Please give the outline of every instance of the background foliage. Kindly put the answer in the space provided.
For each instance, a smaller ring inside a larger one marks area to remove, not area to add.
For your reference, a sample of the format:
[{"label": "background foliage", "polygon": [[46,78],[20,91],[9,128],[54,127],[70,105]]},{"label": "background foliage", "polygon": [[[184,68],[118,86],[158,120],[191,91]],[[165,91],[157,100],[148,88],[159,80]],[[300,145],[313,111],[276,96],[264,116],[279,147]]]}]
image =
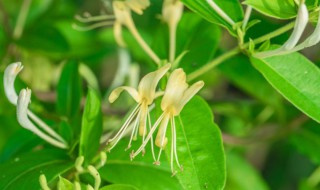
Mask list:
[{"label": "background foliage", "polygon": [[[206,85],[198,97],[193,98],[181,113],[178,124],[178,153],[185,170],[172,178],[167,158],[163,155],[160,166],[153,165],[151,155],[147,154],[132,161],[124,150],[128,142],[127,137],[109,154],[106,165],[99,170],[103,183],[104,189],[198,189],[257,190],[288,190],[295,189],[304,190],[319,189],[320,175],[319,169],[320,155],[316,148],[320,146],[320,101],[319,97],[320,75],[318,66],[320,58],[319,46],[306,49],[301,52],[262,60],[250,56],[246,50],[237,53],[214,68],[198,76],[194,73],[218,57],[233,50],[237,45],[237,31],[206,5],[205,1],[181,0],[187,6],[177,29],[177,56],[187,50],[187,54],[183,57],[179,66],[193,79],[197,78],[205,81]],[[31,109],[41,117],[71,145],[68,151],[57,150],[40,139],[35,135],[19,126],[16,117],[16,108],[8,102],[4,94],[3,83],[0,84],[0,189],[21,189],[21,184],[27,189],[39,189],[38,177],[44,172],[50,185],[64,189],[74,188],[68,181],[74,177],[74,162],[77,156],[84,155],[86,165],[97,161],[97,151],[103,149],[98,140],[102,134],[102,145],[123,122],[128,108],[135,103],[127,96],[123,96],[112,106],[107,102],[107,98],[113,88],[120,85],[136,85],[141,77],[147,73],[156,69],[152,61],[143,51],[126,29],[123,34],[128,46],[127,50],[120,49],[116,44],[113,36],[112,27],[104,27],[84,32],[74,29],[71,25],[89,26],[76,20],[75,15],[87,12],[93,15],[112,14],[110,1],[73,0],[65,1],[59,0],[0,0],[0,78],[3,78],[4,70],[8,64],[20,61],[26,66],[15,82],[17,90],[28,87],[33,90]],[[257,19],[261,21],[247,31],[244,41],[257,38],[286,25],[295,17],[297,8],[293,1],[233,0],[217,0],[217,4],[236,22],[240,22],[244,17],[243,4],[250,5],[254,8],[251,20]],[[133,18],[142,36],[161,59],[168,59],[168,40],[167,25],[157,17],[161,12],[162,1],[153,0],[142,16],[133,14]],[[22,32],[17,32],[18,19],[22,4],[30,2]],[[291,33],[287,30],[266,43],[283,44]],[[316,0],[306,0],[309,11],[314,11],[319,4]],[[87,175],[79,175],[83,184],[92,183],[93,179]],[[130,58],[129,64],[122,65],[123,51]],[[256,43],[256,49],[264,49],[263,45]],[[314,27],[310,24],[308,31],[312,31]]]}]

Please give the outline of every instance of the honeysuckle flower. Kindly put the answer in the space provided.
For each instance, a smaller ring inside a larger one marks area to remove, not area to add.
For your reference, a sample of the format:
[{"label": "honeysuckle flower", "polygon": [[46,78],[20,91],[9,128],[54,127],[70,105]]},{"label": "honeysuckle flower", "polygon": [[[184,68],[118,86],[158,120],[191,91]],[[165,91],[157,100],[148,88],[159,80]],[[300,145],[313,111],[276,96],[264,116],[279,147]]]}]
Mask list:
[{"label": "honeysuckle flower", "polygon": [[277,49],[264,52],[260,52],[255,54],[254,56],[260,58],[264,58],[276,55],[279,55],[288,53],[292,52],[292,51],[297,44],[303,33],[305,29],[309,19],[309,15],[307,7],[304,1],[301,1],[296,19],[294,28],[292,33],[289,38],[281,47]]},{"label": "honeysuckle flower", "polygon": [[178,0],[164,0],[163,6],[162,9],[162,20],[168,23],[169,29],[169,33],[170,39],[169,44],[170,42],[169,55],[169,60],[172,64],[175,58],[176,40],[176,31],[179,20],[180,21],[183,11],[183,4]]},{"label": "honeysuckle flower", "polygon": [[172,134],[171,145],[171,158],[170,160],[172,173],[175,174],[173,166],[174,158],[180,170],[182,168],[178,159],[176,140],[176,136],[175,117],[178,116],[183,108],[189,101],[204,85],[204,81],[199,81],[190,86],[186,82],[186,76],[185,72],[181,69],[177,69],[172,72],[169,78],[161,103],[161,108],[163,112],[152,127],[146,139],[139,148],[136,152],[131,152],[131,160],[136,156],[143,150],[147,143],[152,137],[155,130],[159,127],[155,141],[155,145],[159,147],[160,149],[157,160],[156,160],[155,164],[160,164],[160,159],[162,151],[166,146],[168,141],[166,134],[167,128],[170,121]]},{"label": "honeysuckle flower", "polygon": [[[23,65],[19,62],[11,64],[5,69],[4,75],[4,79],[3,81],[4,87],[4,91],[6,96],[10,103],[14,104],[12,105],[17,105],[18,97],[14,87],[14,84],[16,77],[20,72],[23,69]],[[32,112],[31,111],[27,109],[26,114],[41,128],[53,137],[62,143],[65,144],[65,143],[64,139],[53,130],[44,122]]]},{"label": "honeysuckle flower", "polygon": [[49,143],[57,147],[64,149],[68,148],[67,147],[65,144],[55,139],[44,133],[40,130],[29,120],[27,112],[28,112],[28,106],[30,102],[31,94],[31,90],[29,89],[22,89],[18,97],[17,104],[17,119],[20,125],[26,129],[31,131],[44,140]]},{"label": "honeysuckle flower", "polygon": [[131,33],[145,52],[146,52],[155,63],[159,65],[160,63],[160,59],[151,49],[143,39],[139,33],[137,29],[131,16],[131,9],[139,14],[142,13],[142,9],[149,5],[149,1],[143,0],[131,0],[129,1],[114,1],[113,4],[113,8],[115,17],[114,28],[114,33],[115,39],[119,46],[123,47],[127,47],[122,37],[122,26],[124,26],[128,28]]},{"label": "honeysuckle flower", "polygon": [[[137,103],[136,107],[132,111],[128,118],[118,132],[113,138],[108,141],[111,145],[109,148],[109,152],[113,148],[122,137],[132,123],[133,127],[128,147],[130,149],[132,140],[137,138],[137,134],[143,137],[143,141],[144,143],[147,132],[147,121],[149,121],[148,125],[151,128],[150,122],[149,107],[153,102],[155,98],[161,95],[163,93],[157,93],[156,90],[157,85],[160,80],[167,72],[172,65],[168,64],[155,71],[150,73],[146,75],[142,78],[140,82],[137,91],[134,87],[122,86],[117,88],[112,91],[109,97],[109,102],[112,103],[116,100],[123,91],[127,91],[131,96]],[[132,121],[135,119],[135,122]]]},{"label": "honeysuckle flower", "polygon": [[143,10],[147,8],[150,4],[149,0],[128,0],[124,1],[128,7],[138,14],[142,15],[143,14]]},{"label": "honeysuckle flower", "polygon": [[21,62],[15,62],[17,63],[10,64],[5,70],[4,75],[4,79],[3,81],[5,94],[7,98],[11,104],[16,105],[17,103],[18,96],[14,88],[14,84],[16,77],[23,68]]}]

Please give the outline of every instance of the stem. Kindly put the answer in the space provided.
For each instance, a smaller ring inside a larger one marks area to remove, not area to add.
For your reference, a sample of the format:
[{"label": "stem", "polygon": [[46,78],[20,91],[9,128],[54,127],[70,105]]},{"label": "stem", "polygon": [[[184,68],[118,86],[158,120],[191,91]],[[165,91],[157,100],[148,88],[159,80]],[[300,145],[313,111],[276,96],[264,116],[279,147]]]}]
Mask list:
[{"label": "stem", "polygon": [[[202,75],[215,67],[224,61],[240,53],[240,49],[241,48],[237,47],[218,57],[207,64],[203,66],[197,70],[193,72],[188,75],[188,81],[194,80],[196,78]],[[282,34],[286,32],[294,27],[295,22],[290,22],[290,23],[274,31],[253,40],[254,44],[258,44],[263,42],[269,39],[273,38]],[[247,48],[249,45],[248,41],[247,43],[243,44],[242,49]]]},{"label": "stem", "polygon": [[129,30],[137,41],[142,48],[150,57],[159,67],[161,61],[160,59],[153,51],[144,40],[139,33],[131,17],[127,22],[126,25]]},{"label": "stem", "polygon": [[245,14],[242,25],[242,30],[245,31],[247,25],[252,11],[252,7],[251,6],[247,6]]},{"label": "stem", "polygon": [[240,49],[237,47],[226,53],[218,57],[209,63],[203,66],[197,70],[189,74],[187,78],[188,81],[194,80],[196,78],[207,72],[229,58],[234,56],[240,53]]},{"label": "stem", "polygon": [[15,27],[13,33],[13,38],[15,39],[19,39],[21,36],[23,32],[24,27],[28,12],[29,12],[30,5],[32,1],[33,0],[24,0],[19,13]]},{"label": "stem", "polygon": [[168,25],[169,27],[169,34],[170,42],[169,40],[170,45],[169,50],[169,62],[172,63],[173,63],[175,59],[176,43],[176,34],[177,24],[173,23]]}]

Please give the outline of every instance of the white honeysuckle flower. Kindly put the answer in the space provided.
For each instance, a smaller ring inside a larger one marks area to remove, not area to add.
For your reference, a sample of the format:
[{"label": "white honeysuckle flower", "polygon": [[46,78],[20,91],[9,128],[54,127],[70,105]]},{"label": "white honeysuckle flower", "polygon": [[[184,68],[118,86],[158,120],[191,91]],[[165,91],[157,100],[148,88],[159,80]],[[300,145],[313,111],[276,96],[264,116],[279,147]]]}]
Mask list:
[{"label": "white honeysuckle flower", "polygon": [[305,29],[309,19],[309,13],[304,1],[302,1],[299,6],[299,8],[293,31],[289,38],[280,48],[273,50],[262,52],[261,52],[254,54],[254,56],[260,58],[264,58],[277,55],[281,55],[289,53],[295,51],[295,47],[299,41]]},{"label": "white honeysuckle flower", "polygon": [[120,47],[125,47],[126,45],[122,37],[122,26],[128,27],[127,28],[134,37],[141,47],[150,57],[157,65],[160,65],[161,60],[143,39],[137,29],[131,16],[131,10],[135,11],[139,11],[137,13],[141,13],[142,15],[142,9],[149,5],[149,1],[143,0],[133,0],[129,1],[114,1],[113,4],[113,8],[115,17],[114,28],[114,36],[116,41]]},{"label": "white honeysuckle flower", "polygon": [[176,136],[175,117],[178,116],[183,108],[190,100],[204,85],[204,81],[199,81],[195,83],[189,87],[186,81],[186,76],[185,72],[181,69],[177,69],[172,72],[169,78],[161,103],[161,108],[163,112],[152,127],[146,139],[136,152],[131,152],[131,159],[138,155],[145,147],[149,140],[152,139],[153,134],[158,126],[159,126],[158,132],[156,138],[155,143],[160,149],[157,160],[156,160],[155,164],[160,164],[160,158],[162,151],[165,147],[168,141],[166,136],[166,132],[169,122],[170,122],[172,132],[171,149],[171,160],[170,158],[171,165],[171,169],[174,176],[174,173],[173,162],[175,158],[178,167],[182,169],[178,160],[177,150],[176,146]]},{"label": "white honeysuckle flower", "polygon": [[[147,132],[147,120],[148,122],[149,128],[151,128],[149,110],[149,106],[153,103],[154,99],[163,94],[160,92],[156,92],[157,85],[160,80],[167,72],[172,65],[168,64],[159,69],[146,75],[142,78],[140,82],[137,91],[134,87],[122,86],[117,88],[112,91],[109,97],[109,102],[112,103],[116,100],[123,91],[127,91],[131,96],[137,103],[137,105],[131,113],[128,118],[118,132],[113,138],[108,141],[111,145],[108,150],[110,151],[118,142],[122,137],[127,130],[131,123],[133,127],[128,147],[130,149],[132,140],[137,138],[137,134],[143,137],[143,141],[144,143]],[[152,153],[153,151],[153,145],[152,147]],[[133,122],[134,118],[136,120]]]},{"label": "white honeysuckle flower", "polygon": [[[14,84],[16,77],[20,72],[23,69],[23,65],[19,62],[18,62],[10,64],[5,70],[4,75],[3,85],[4,83],[4,89],[6,96],[10,103],[14,104],[12,105],[17,105],[17,102],[18,96],[15,90],[14,85]],[[29,110],[27,110],[27,113],[30,118],[44,130],[49,134],[54,137],[61,142],[65,143],[64,139],[53,130],[44,122],[37,116],[32,112]]]},{"label": "white honeysuckle flower", "polygon": [[27,112],[28,112],[28,106],[30,102],[31,94],[31,90],[29,89],[22,89],[20,92],[17,102],[17,119],[20,125],[26,129],[29,130],[34,133],[41,138],[54,146],[64,149],[68,148],[65,144],[55,139],[44,133],[40,130],[29,120]]},{"label": "white honeysuckle flower", "polygon": [[17,62],[9,65],[5,70],[4,74],[4,78],[3,83],[4,81],[4,88],[5,94],[7,98],[11,104],[16,105],[17,103],[18,96],[14,88],[14,84],[16,77],[23,68],[21,62]]}]

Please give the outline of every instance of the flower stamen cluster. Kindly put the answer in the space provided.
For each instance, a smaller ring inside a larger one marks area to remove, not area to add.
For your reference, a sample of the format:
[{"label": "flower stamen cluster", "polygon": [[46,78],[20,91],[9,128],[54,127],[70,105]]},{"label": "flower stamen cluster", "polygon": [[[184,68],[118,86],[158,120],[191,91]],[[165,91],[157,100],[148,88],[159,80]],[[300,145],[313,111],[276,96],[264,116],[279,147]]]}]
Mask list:
[{"label": "flower stamen cluster", "polygon": [[[145,76],[141,81],[139,85],[139,91],[136,91],[130,87],[119,87],[112,92],[109,98],[111,103],[117,98],[123,90],[128,91],[131,96],[136,100],[138,104],[134,109],[124,124],[114,138],[109,141],[112,145],[109,150],[113,148],[127,130],[130,123],[134,123],[128,147],[130,148],[133,137],[136,136],[138,128],[138,123],[140,123],[139,131],[139,135],[143,137],[141,146],[130,154],[131,159],[132,159],[142,152],[144,154],[146,145],[151,141],[151,148],[154,160],[154,164],[159,165],[162,152],[165,148],[168,142],[166,134],[169,123],[171,127],[171,158],[170,160],[172,173],[175,174],[173,162],[175,160],[178,167],[182,170],[182,166],[180,164],[178,159],[176,139],[176,130],[175,117],[179,115],[183,108],[187,103],[204,85],[204,81],[199,81],[190,86],[186,82],[186,73],[181,69],[175,69],[171,74],[168,80],[166,88],[164,92],[159,92],[157,97],[155,90],[158,82],[170,68],[169,64]],[[161,95],[163,95],[161,103],[161,108],[163,112],[155,122],[152,126],[151,124],[150,115],[148,107],[152,104],[154,99]],[[160,148],[157,158],[155,158],[153,147],[153,143],[158,147]],[[153,142],[153,135],[157,128],[158,130],[155,141]],[[149,132],[147,135],[147,127],[146,129],[147,119],[149,126]],[[146,82],[148,78],[150,82]],[[134,122],[132,118],[136,118]]]}]

